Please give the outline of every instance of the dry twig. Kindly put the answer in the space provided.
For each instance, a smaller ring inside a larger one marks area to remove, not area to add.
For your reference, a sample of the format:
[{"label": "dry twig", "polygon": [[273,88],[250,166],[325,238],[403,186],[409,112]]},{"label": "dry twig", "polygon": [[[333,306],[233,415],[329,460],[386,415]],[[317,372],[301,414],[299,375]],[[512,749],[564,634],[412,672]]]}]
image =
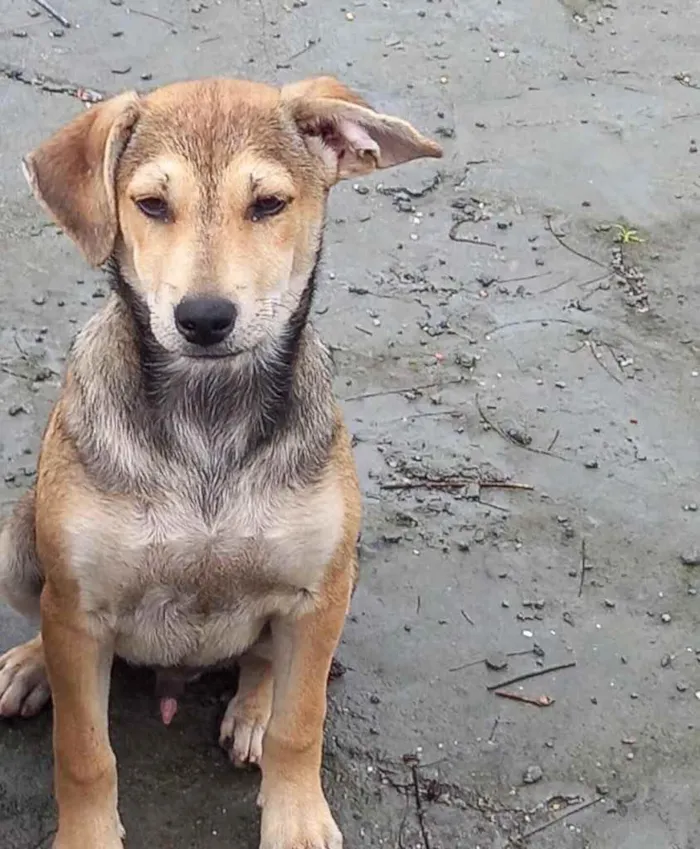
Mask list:
[{"label": "dry twig", "polygon": [[585,538],[582,538],[581,543],[581,569],[580,582],[579,587],[578,596],[581,597],[584,587],[585,573],[587,569],[586,552],[586,542]]},{"label": "dry twig", "polygon": [[487,690],[492,691],[499,690],[516,683],[547,674],[566,669],[571,668],[576,666],[576,661],[571,661],[564,663],[545,667],[515,676],[495,684],[487,685]]},{"label": "dry twig", "polygon": [[462,237],[458,237],[458,230],[463,224],[468,223],[471,219],[464,219],[455,223],[451,228],[449,232],[449,237],[452,241],[472,244],[479,246],[484,246],[493,248],[497,248],[496,243],[484,241],[478,239]]},{"label": "dry twig", "polygon": [[547,455],[568,462],[567,458],[548,450],[540,449],[524,444],[511,436],[499,426],[489,419],[480,404],[478,393],[475,397],[476,406],[482,421],[490,427],[504,439],[509,442],[533,453]]},{"label": "dry twig", "polygon": [[422,488],[437,489],[463,488],[475,484],[482,488],[494,488],[533,491],[535,486],[523,483],[504,481],[484,481],[472,478],[456,478],[452,479],[421,479],[402,482],[388,482],[380,484],[380,489],[389,490],[402,490]]},{"label": "dry twig", "polygon": [[537,697],[530,697],[523,694],[502,690],[497,690],[493,692],[497,696],[524,703],[533,705],[539,707],[548,707],[554,704],[555,700],[548,696],[544,695]]},{"label": "dry twig", "polygon": [[536,827],[521,835],[521,839],[525,840],[551,827],[573,815],[597,804],[606,797],[600,796],[594,799],[584,803],[564,812],[548,822]]},{"label": "dry twig", "polygon": [[34,0],[34,2],[42,8],[65,28],[71,28],[71,22],[61,14],[46,0]]},{"label": "dry twig", "polygon": [[390,395],[403,394],[409,392],[418,392],[426,389],[441,388],[452,385],[459,384],[464,382],[464,378],[459,378],[451,380],[434,382],[426,384],[386,390],[380,390],[363,393],[341,399],[346,402],[361,400],[365,399]]},{"label": "dry twig", "polygon": [[552,235],[561,246],[573,254],[602,268],[608,267],[602,262],[579,251],[571,246],[564,240],[563,236],[555,231],[552,227],[551,220],[551,216],[546,216],[547,228]]}]

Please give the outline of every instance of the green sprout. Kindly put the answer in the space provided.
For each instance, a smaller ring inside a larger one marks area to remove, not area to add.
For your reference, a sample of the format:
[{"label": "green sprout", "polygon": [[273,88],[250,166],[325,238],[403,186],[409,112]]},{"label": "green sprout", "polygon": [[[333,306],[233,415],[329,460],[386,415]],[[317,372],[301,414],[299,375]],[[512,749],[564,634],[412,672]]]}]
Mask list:
[{"label": "green sprout", "polygon": [[614,225],[614,226],[618,232],[616,237],[616,241],[621,244],[642,243],[647,241],[639,235],[638,230],[627,227],[627,225],[618,223]]}]

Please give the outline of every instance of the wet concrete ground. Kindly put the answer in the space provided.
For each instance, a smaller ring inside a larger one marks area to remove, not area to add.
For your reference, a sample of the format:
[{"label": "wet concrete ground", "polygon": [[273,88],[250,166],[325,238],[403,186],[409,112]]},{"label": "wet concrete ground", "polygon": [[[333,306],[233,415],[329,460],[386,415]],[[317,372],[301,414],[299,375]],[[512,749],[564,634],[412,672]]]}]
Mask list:
[{"label": "wet concrete ground", "polygon": [[[603,3],[584,0],[286,1],[54,0],[74,26],[67,30],[28,0],[0,0],[0,443],[5,513],[32,478],[39,441],[71,335],[100,304],[106,287],[35,206],[18,169],[19,157],[82,108],[79,89],[110,92],[214,74],[284,81],[323,72],[352,83],[378,107],[402,115],[445,142],[443,162],[413,165],[337,189],[330,206],[325,267],[314,318],[336,353],[338,391],[355,438],[366,499],[361,582],[339,655],[348,672],[331,686],[325,783],[350,848],[493,849],[522,845],[544,849],[691,849],[700,845],[700,600],[700,569],[681,562],[700,547],[697,416],[700,362],[700,296],[696,277],[700,187],[700,53],[700,8],[694,0]],[[111,706],[129,849],[256,849],[256,775],[233,771],[216,745],[216,726],[235,682],[219,677],[194,687],[170,729],[160,726],[147,672],[118,669]],[[0,727],[0,845],[9,849],[49,847],[55,819],[50,794],[50,715]],[[517,696],[555,700],[545,707],[498,696],[486,687],[522,673],[574,661],[577,665],[506,687]],[[3,648],[30,631],[5,609],[0,618]],[[450,488],[455,476],[529,485],[532,489],[477,486]]]}]

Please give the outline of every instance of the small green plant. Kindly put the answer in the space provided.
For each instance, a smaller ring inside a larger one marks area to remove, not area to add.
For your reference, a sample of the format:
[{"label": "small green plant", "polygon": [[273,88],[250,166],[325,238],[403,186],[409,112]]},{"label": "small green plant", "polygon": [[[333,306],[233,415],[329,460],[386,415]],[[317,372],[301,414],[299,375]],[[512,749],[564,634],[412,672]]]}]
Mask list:
[{"label": "small green plant", "polygon": [[630,228],[624,224],[618,223],[614,225],[617,232],[615,241],[622,244],[639,243],[647,241],[639,235],[638,230]]}]

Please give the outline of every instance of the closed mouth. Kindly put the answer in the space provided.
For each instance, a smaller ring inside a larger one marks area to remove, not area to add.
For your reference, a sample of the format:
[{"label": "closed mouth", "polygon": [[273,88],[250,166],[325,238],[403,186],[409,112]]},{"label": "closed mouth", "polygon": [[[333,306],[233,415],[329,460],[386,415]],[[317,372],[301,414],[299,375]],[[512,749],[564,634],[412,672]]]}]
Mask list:
[{"label": "closed mouth", "polygon": [[186,353],[181,355],[188,359],[197,360],[211,360],[230,359],[236,357],[241,352],[237,351],[227,351],[223,352],[217,353],[212,352],[192,353]]}]

